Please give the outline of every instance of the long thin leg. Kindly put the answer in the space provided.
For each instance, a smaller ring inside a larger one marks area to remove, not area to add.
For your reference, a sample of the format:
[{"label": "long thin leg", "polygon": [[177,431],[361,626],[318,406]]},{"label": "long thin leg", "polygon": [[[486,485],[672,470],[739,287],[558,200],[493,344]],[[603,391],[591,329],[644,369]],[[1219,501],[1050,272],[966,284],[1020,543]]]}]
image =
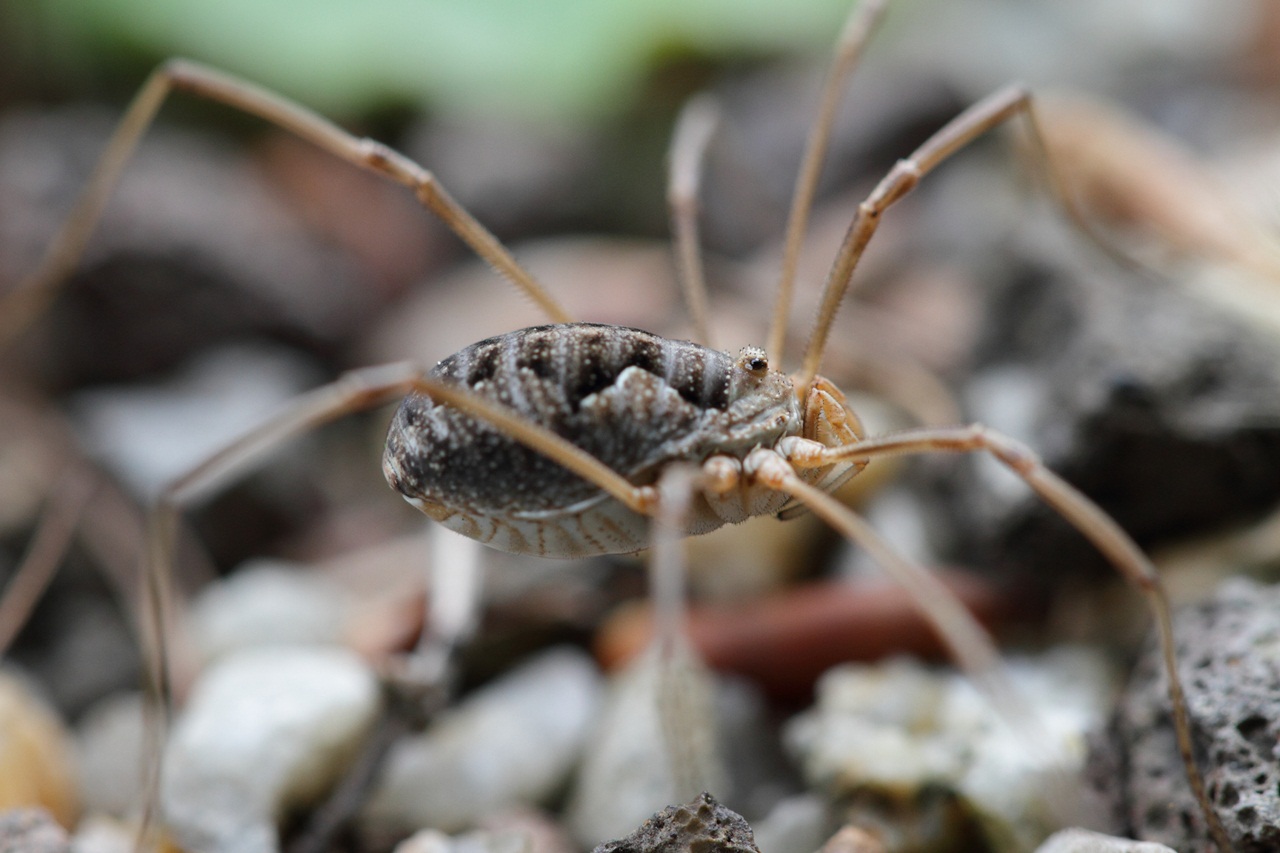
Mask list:
[{"label": "long thin leg", "polygon": [[486,400],[459,387],[430,378],[408,361],[350,371],[335,381],[298,397],[282,412],[210,456],[171,483],[157,499],[149,535],[152,564],[151,577],[168,575],[156,568],[169,566],[177,512],[244,473],[265,455],[288,440],[341,417],[366,410],[417,391],[501,429],[507,435],[541,453],[605,491],[638,513],[651,514],[658,497],[653,487],[636,487],[592,456],[549,430],[529,422],[506,407]]},{"label": "long thin leg", "polygon": [[154,633],[151,639],[159,656],[153,674],[158,690],[167,699],[169,692],[168,662],[164,658],[165,615],[162,603],[168,600],[167,586],[179,513],[248,470],[261,458],[285,442],[323,424],[353,413],[381,405],[413,392],[426,394],[492,425],[596,485],[637,512],[650,515],[658,497],[653,487],[635,487],[589,454],[546,429],[530,423],[506,407],[484,400],[462,389],[425,376],[419,368],[407,362],[359,369],[297,398],[281,413],[213,454],[167,486],[157,500],[150,519],[147,550],[146,597]]},{"label": "long thin leg", "polygon": [[414,656],[432,671],[446,673],[457,649],[470,639],[477,629],[482,606],[484,575],[481,544],[439,525],[432,525],[430,529],[431,545],[430,597],[427,624],[416,646]]},{"label": "long thin leg", "polygon": [[1045,466],[1032,451],[1014,440],[980,425],[918,430],[858,441],[836,449],[808,445],[787,457],[794,466],[803,467],[894,455],[940,452],[962,453],[986,452],[1018,476],[1049,505],[1084,535],[1145,598],[1156,625],[1165,666],[1176,737],[1192,790],[1202,810],[1211,837],[1223,852],[1232,849],[1228,836],[1207,795],[1203,777],[1195,759],[1187,704],[1177,666],[1169,601],[1155,567],[1128,534],[1095,503]]},{"label": "long thin leg", "polygon": [[694,490],[699,483],[697,471],[690,466],[672,465],[663,471],[658,483],[659,502],[655,510],[650,552],[650,592],[655,614],[655,639],[661,647],[672,648],[680,642],[684,632],[684,617],[686,590],[685,564],[683,550],[683,532]]},{"label": "long thin leg", "polygon": [[596,485],[637,512],[651,516],[660,500],[654,487],[636,487],[585,452],[546,429],[530,423],[503,406],[482,399],[465,390],[431,379],[409,362],[359,369],[296,399],[280,414],[213,454],[168,486],[158,498],[149,522],[144,590],[148,632],[148,671],[152,692],[159,701],[149,706],[148,774],[144,784],[144,812],[139,837],[149,832],[160,790],[160,757],[168,723],[172,692],[167,646],[167,602],[178,520],[181,510],[246,472],[252,465],[281,444],[323,424],[383,404],[413,392],[426,394],[492,425]]},{"label": "long thin leg", "polygon": [[122,171],[170,92],[186,91],[262,118],[307,140],[343,160],[376,173],[406,187],[472,249],[539,306],[555,322],[569,322],[570,314],[517,262],[507,249],[444,190],[434,175],[405,156],[372,139],[356,137],[317,114],[281,96],[217,70],[184,60],[169,60],[152,73],[122,118],[95,170],[59,234],[55,237],[39,267],[16,287],[0,298],[0,348],[13,339],[34,320],[53,298],[59,286],[74,269]]},{"label": "long thin leg", "polygon": [[670,152],[670,171],[667,197],[672,223],[679,275],[693,324],[696,339],[705,346],[715,347],[710,334],[708,300],[698,226],[700,182],[706,149],[719,119],[718,108],[709,96],[703,95],[690,100],[681,111],[672,140]]},{"label": "long thin leg", "polygon": [[766,352],[778,359],[783,359],[786,333],[799,257],[818,181],[827,150],[836,112],[851,74],[860,59],[863,49],[883,16],[885,0],[865,0],[851,11],[838,42],[835,55],[825,81],[818,116],[809,135],[794,189],[786,232],[783,261],[770,331],[766,343]]},{"label": "long thin leg", "polygon": [[69,545],[77,524],[96,486],[93,477],[83,470],[77,470],[59,479],[49,497],[30,545],[0,598],[0,656],[4,655],[26,622],[54,574]]},{"label": "long thin leg", "polygon": [[649,567],[650,593],[654,605],[655,627],[652,651],[653,663],[657,668],[656,689],[657,715],[677,800],[717,787],[723,774],[715,744],[714,714],[708,693],[706,668],[687,639],[685,623],[687,593],[683,547],[684,529],[693,495],[702,482],[699,471],[692,466],[673,465],[664,470],[657,485],[659,499],[654,511]]},{"label": "long thin leg", "polygon": [[333,382],[298,397],[284,412],[212,455],[173,482],[160,497],[160,504],[188,505],[201,495],[216,489],[239,474],[283,441],[346,415],[376,407],[413,392],[425,394],[437,402],[448,404],[492,425],[596,485],[637,512],[648,514],[657,498],[652,487],[636,487],[589,454],[546,429],[531,423],[509,408],[481,398],[461,388],[425,376],[421,369],[406,361],[351,371]]},{"label": "long thin leg", "polygon": [[478,552],[483,546],[439,525],[432,525],[428,619],[413,653],[397,659],[383,677],[396,687],[385,692],[396,699],[384,706],[381,717],[340,782],[317,809],[312,812],[304,828],[286,849],[286,853],[321,853],[333,849],[336,836],[358,812],[376,781],[386,756],[400,737],[425,727],[448,702],[455,689],[457,659],[456,652],[475,629],[482,610],[482,567]]},{"label": "long thin leg", "polygon": [[801,369],[796,378],[796,385],[802,394],[817,375],[835,315],[848,289],[855,269],[884,212],[914,188],[922,178],[949,157],[989,131],[1018,115],[1025,116],[1037,157],[1045,164],[1053,192],[1077,227],[1105,247],[1105,243],[1089,226],[1048,156],[1048,148],[1035,113],[1032,95],[1022,86],[1014,85],[1002,89],[975,104],[946,124],[905,159],[899,160],[859,206],[828,277]]},{"label": "long thin leg", "polygon": [[589,454],[546,429],[530,423],[506,407],[488,401],[462,389],[425,376],[417,366],[404,362],[355,370],[294,400],[284,411],[213,454],[167,486],[157,500],[148,523],[147,566],[144,593],[153,633],[150,639],[156,652],[152,675],[157,692],[167,701],[171,693],[166,647],[165,604],[180,512],[247,471],[261,458],[285,442],[333,420],[383,404],[413,392],[426,394],[499,428],[509,435],[596,485],[637,512],[650,515],[658,497],[653,487],[635,487]]},{"label": "long thin leg", "polygon": [[[915,604],[930,622],[958,665],[992,703],[1031,749],[1043,749],[1048,740],[1041,731],[1037,718],[1008,679],[1000,654],[989,634],[936,576],[922,567],[901,557],[864,519],[823,490],[808,484],[798,477],[790,464],[777,452],[764,450],[753,453],[744,463],[744,474],[770,487],[787,493],[829,524],[850,541],[866,550],[875,562],[906,590]],[[1053,756],[1042,754],[1041,759],[1052,760]]]}]

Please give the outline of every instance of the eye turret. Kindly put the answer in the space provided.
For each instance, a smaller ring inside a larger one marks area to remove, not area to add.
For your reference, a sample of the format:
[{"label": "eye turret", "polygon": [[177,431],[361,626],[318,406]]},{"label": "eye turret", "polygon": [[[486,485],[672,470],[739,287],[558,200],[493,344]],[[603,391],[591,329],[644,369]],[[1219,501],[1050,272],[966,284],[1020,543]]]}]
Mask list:
[{"label": "eye turret", "polygon": [[781,375],[771,369],[771,365],[764,349],[756,346],[745,346],[739,352],[728,375],[728,397],[731,402],[738,400],[749,394],[755,394],[765,389],[772,389],[765,393],[780,397],[786,394],[785,389],[773,388],[782,379]]},{"label": "eye turret", "polygon": [[754,346],[746,346],[741,349],[737,359],[737,366],[756,377],[763,377],[768,373],[770,365],[766,353],[762,348]]}]

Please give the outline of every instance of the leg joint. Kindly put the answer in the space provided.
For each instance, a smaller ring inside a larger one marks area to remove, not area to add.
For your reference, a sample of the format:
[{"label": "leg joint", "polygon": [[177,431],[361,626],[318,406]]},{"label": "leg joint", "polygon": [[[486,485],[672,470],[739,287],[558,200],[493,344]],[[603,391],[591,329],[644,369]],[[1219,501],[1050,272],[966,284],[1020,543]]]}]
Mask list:
[{"label": "leg joint", "polygon": [[743,462],[743,473],[749,479],[773,489],[783,490],[786,483],[796,477],[794,471],[785,459],[777,451],[766,448],[758,448],[750,453]]},{"label": "leg joint", "polygon": [[1039,457],[1026,445],[1008,436],[992,430],[981,424],[972,424],[968,428],[975,441],[976,446],[986,450],[999,460],[1021,475],[1026,475],[1042,467]]}]

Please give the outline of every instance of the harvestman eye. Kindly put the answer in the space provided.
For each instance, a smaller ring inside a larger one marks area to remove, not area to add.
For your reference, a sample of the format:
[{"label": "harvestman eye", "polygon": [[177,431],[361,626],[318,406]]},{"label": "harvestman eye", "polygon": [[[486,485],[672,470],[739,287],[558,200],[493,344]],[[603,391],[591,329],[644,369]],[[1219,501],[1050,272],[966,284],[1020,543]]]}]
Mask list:
[{"label": "harvestman eye", "polygon": [[741,367],[756,376],[763,376],[769,371],[769,361],[763,350],[756,347],[745,347],[739,357]]},{"label": "harvestman eye", "polygon": [[[990,130],[1015,119],[1024,123],[1042,156],[1046,156],[1031,94],[1016,85],[1000,90],[958,115],[892,168],[859,206],[829,273],[801,364],[791,377],[772,368],[768,355],[782,357],[798,256],[837,105],[846,82],[882,12],[882,1],[868,0],[855,9],[841,35],[797,181],[787,231],[783,267],[766,348],[745,347],[736,358],[702,344],[673,340],[643,330],[578,322],[423,167],[376,141],[357,138],[303,107],[245,81],[194,63],[172,60],[154,72],[131,105],[76,206],[39,268],[0,303],[0,343],[33,321],[75,265],[125,164],[170,91],[189,92],[250,114],[292,132],[346,162],[401,184],[495,269],[537,304],[549,323],[500,334],[466,347],[428,370],[408,363],[358,369],[296,400],[286,411],[210,457],[166,488],[156,507],[148,553],[154,613],[170,566],[176,520],[184,506],[243,472],[263,454],[309,429],[351,413],[402,399],[389,431],[382,469],[390,485],[432,518],[451,529],[506,551],[550,557],[632,552],[649,546],[654,517],[666,522],[659,529],[693,535],[800,504],[863,548],[907,589],[946,642],[958,664],[1017,725],[1027,722],[1023,702],[1009,684],[991,638],[931,574],[897,555],[861,518],[829,495],[831,489],[881,456],[926,453],[987,453],[1010,470],[1093,543],[1144,596],[1152,612],[1164,651],[1175,730],[1191,784],[1217,845],[1229,846],[1194,759],[1185,703],[1173,651],[1169,607],[1154,567],[1117,523],[1016,442],[979,425],[915,430],[869,438],[838,388],[818,373],[834,321],[865,247],[890,207],[950,156]],[[709,324],[697,240],[698,161],[715,122],[704,101],[688,111],[676,133],[669,199],[685,291],[704,340]],[[1052,164],[1045,169],[1068,215],[1082,221]],[[679,550],[664,548],[654,574],[679,573]],[[162,658],[154,662],[162,684],[168,671]]]}]

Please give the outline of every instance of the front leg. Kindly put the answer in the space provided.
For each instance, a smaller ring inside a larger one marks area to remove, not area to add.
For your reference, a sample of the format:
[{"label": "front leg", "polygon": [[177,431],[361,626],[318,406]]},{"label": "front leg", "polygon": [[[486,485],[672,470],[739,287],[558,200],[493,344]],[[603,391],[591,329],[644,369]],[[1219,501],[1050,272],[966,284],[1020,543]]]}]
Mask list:
[{"label": "front leg", "polygon": [[[1041,750],[1046,742],[1036,717],[1009,680],[999,652],[991,636],[949,588],[927,569],[902,557],[866,520],[823,490],[803,479],[797,469],[796,459],[815,460],[829,449],[801,437],[780,441],[778,450],[760,449],[752,452],[743,463],[743,477],[758,486],[783,492],[822,519],[852,543],[865,549],[875,562],[908,594],[919,611],[931,623],[955,662],[1022,738],[1031,752]],[[1051,761],[1053,756],[1041,755],[1042,760]]]},{"label": "front leg", "polygon": [[1203,813],[1209,833],[1222,851],[1232,849],[1226,831],[1208,798],[1203,777],[1195,760],[1187,704],[1177,666],[1169,601],[1154,565],[1126,532],[1092,500],[1045,466],[1035,453],[1016,440],[978,424],[966,426],[914,430],[855,442],[840,448],[820,448],[811,443],[789,442],[785,447],[790,463],[798,469],[820,467],[842,461],[868,461],[877,457],[938,452],[955,453],[986,452],[1024,481],[1040,498],[1086,537],[1145,599],[1156,626],[1165,669],[1176,737],[1190,785]]}]

